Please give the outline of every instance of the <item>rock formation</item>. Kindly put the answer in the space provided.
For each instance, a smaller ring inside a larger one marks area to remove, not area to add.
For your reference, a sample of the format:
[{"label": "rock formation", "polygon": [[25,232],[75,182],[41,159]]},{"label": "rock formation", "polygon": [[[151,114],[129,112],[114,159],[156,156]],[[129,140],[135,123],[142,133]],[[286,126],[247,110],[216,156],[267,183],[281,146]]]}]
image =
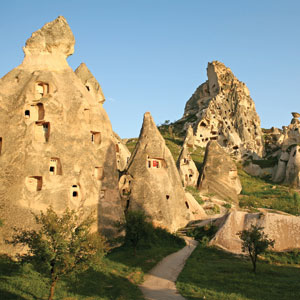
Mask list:
[{"label": "rock formation", "polygon": [[236,165],[229,156],[222,148],[217,141],[212,141],[208,143],[205,154],[204,161],[201,173],[199,177],[199,183],[198,188],[201,193],[215,194],[219,197],[224,200],[230,200],[238,203],[238,195],[242,189],[240,181],[238,176],[237,169]]},{"label": "rock formation", "polygon": [[216,140],[221,146],[226,147],[228,152],[243,156],[254,155],[262,156],[263,152],[263,147],[262,134],[260,126],[260,120],[256,112],[254,103],[250,96],[249,91],[245,84],[237,79],[230,70],[222,62],[214,61],[208,64],[207,71],[208,80],[197,88],[195,92],[186,104],[183,117],[176,123],[180,124],[184,124],[184,130],[190,125],[194,127],[195,145],[205,147],[209,141]]},{"label": "rock formation", "polygon": [[[154,122],[149,112],[145,113],[142,127],[138,142],[129,161],[125,176],[130,176],[127,180],[130,184],[130,193],[126,205],[128,210],[144,210],[152,219],[154,225],[165,228],[172,232],[186,225],[189,221],[194,219],[188,201],[185,196],[181,181],[172,156]],[[124,189],[124,193],[128,193],[128,189]],[[127,178],[122,178],[123,183]]]},{"label": "rock formation", "polygon": [[210,244],[217,246],[233,253],[241,254],[241,241],[237,234],[238,232],[251,227],[251,224],[265,228],[263,230],[268,236],[270,238],[275,240],[274,251],[283,251],[300,248],[300,237],[299,233],[300,229],[300,217],[293,216],[285,214],[268,213],[250,213],[239,211],[232,211],[226,218],[223,225],[220,228],[213,239],[211,240]]},{"label": "rock formation", "polygon": [[128,162],[130,158],[131,154],[127,147],[126,146],[123,142],[121,138],[115,133],[114,134],[114,139],[116,150],[117,167],[120,172],[124,171]]},{"label": "rock formation", "polygon": [[110,237],[116,233],[113,223],[124,218],[118,187],[118,173],[116,163],[116,153],[113,133],[109,119],[102,105],[104,99],[100,86],[84,64],[79,67],[75,74],[65,59],[73,53],[75,39],[64,17],[59,17],[33,34],[27,41],[24,50],[25,55],[23,63],[0,79],[0,213],[0,217],[5,223],[2,232],[4,239],[9,237],[11,226],[30,228],[34,222],[31,213],[46,209],[50,204],[59,213],[67,207],[83,212],[94,211],[97,218],[97,229]]},{"label": "rock formation", "polygon": [[199,173],[195,164],[193,160],[192,159],[187,146],[186,147],[185,143],[178,158],[176,165],[180,175],[184,187],[189,186],[196,186],[198,181]]}]

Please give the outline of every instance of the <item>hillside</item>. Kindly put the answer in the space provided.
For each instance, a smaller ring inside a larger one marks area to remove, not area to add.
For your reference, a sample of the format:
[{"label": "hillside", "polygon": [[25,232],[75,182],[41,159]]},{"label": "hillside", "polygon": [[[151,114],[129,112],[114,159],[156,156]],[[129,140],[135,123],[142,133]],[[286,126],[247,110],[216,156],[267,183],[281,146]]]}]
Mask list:
[{"label": "hillside", "polygon": [[[271,209],[295,215],[300,215],[300,197],[298,190],[287,185],[274,183],[270,181],[270,177],[267,175],[263,178],[259,178],[248,174],[243,170],[243,166],[241,163],[237,163],[238,171],[242,186],[242,191],[240,196],[239,194],[239,199],[240,207],[254,212],[259,211],[258,208]],[[175,161],[177,160],[183,144],[184,138],[177,130],[176,124],[170,124],[168,125],[163,125],[159,126],[159,130],[165,140],[167,146],[171,152]],[[196,165],[199,172],[200,172],[203,163],[205,148],[200,147],[196,147],[191,156]],[[256,164],[263,168],[266,168],[274,165],[274,159],[252,160],[252,163]],[[131,152],[133,151],[138,139],[136,138],[132,138],[127,141],[126,145]]]}]

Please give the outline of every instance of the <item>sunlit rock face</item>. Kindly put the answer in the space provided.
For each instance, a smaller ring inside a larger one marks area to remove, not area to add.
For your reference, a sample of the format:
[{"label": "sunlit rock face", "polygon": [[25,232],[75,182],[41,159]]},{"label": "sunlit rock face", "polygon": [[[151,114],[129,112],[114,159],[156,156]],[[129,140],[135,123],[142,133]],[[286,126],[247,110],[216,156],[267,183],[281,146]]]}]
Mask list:
[{"label": "sunlit rock face", "polygon": [[204,159],[202,170],[199,179],[198,189],[203,193],[212,194],[217,196],[222,199],[231,201],[238,202],[238,195],[242,189],[241,183],[237,172],[237,168],[235,164],[230,157],[219,144],[215,141],[211,141],[207,146]]},{"label": "sunlit rock face", "polygon": [[[145,113],[143,124],[137,145],[129,161],[126,171],[127,177],[122,177],[120,186],[128,196],[127,201],[126,208],[130,210],[143,210],[150,216],[155,226],[163,227],[172,232],[185,225],[191,220],[195,218],[189,204],[182,186],[181,180],[171,153],[167,147],[163,138],[157,128],[150,113]],[[130,187],[127,185],[130,181]]]},{"label": "sunlit rock face", "polygon": [[209,141],[214,140],[226,149],[227,152],[234,154],[239,157],[246,157],[250,155],[262,156],[264,151],[259,117],[256,112],[254,103],[250,96],[250,92],[244,83],[238,80],[234,75],[231,70],[222,63],[217,61],[208,63],[207,72],[208,80],[204,83],[200,85],[186,104],[183,117],[178,122],[183,125],[186,130],[190,124],[194,128],[195,145],[205,147]]},{"label": "sunlit rock face", "polygon": [[230,252],[240,254],[242,253],[241,245],[241,241],[237,234],[239,232],[245,229],[249,229],[253,225],[265,228],[262,230],[267,234],[269,238],[275,240],[274,251],[285,251],[300,248],[300,238],[299,234],[300,226],[300,217],[293,216],[285,214],[269,213],[250,213],[239,211],[232,211],[225,219],[223,224],[218,231],[213,239],[211,240],[210,245],[214,245]]},{"label": "sunlit rock face", "polygon": [[[59,17],[36,32],[28,40],[24,49],[25,57],[23,63],[0,79],[0,214],[5,223],[2,232],[4,239],[11,235],[10,226],[29,228],[34,224],[31,213],[46,209],[50,204],[57,212],[61,212],[67,207],[74,209],[83,214],[93,211],[97,221],[94,229],[112,237],[117,233],[113,222],[123,220],[123,212],[118,187],[118,175],[114,137],[109,118],[102,106],[103,95],[100,86],[84,64],[75,73],[68,65],[66,58],[73,53],[75,39],[64,17]],[[6,245],[1,245],[1,251],[7,251]]]}]

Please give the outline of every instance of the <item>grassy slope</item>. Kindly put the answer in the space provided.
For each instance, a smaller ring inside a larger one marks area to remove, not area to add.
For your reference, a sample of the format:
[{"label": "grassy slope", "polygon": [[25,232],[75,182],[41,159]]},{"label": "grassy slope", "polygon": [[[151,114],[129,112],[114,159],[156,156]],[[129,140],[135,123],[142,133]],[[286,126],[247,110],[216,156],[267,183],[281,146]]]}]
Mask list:
[{"label": "grassy slope", "polygon": [[177,287],[182,295],[188,299],[194,300],[198,299],[217,300],[236,300],[257,299],[261,300],[266,299],[279,299],[283,300],[300,299],[299,279],[300,273],[300,268],[284,265],[286,266],[271,265],[265,262],[259,261],[257,266],[258,270],[255,276],[251,271],[252,266],[249,260],[239,258],[214,248],[210,248],[198,247],[189,259],[183,271],[180,275],[177,281]]},{"label": "grassy slope", "polygon": [[[143,281],[143,276],[147,272],[164,257],[171,253],[180,249],[183,245],[167,244],[162,242],[162,246],[146,247],[137,251],[137,255],[133,257],[133,250],[127,247],[123,247],[115,249],[105,258],[102,266],[96,266],[78,275],[58,282],[55,299],[60,300],[138,300],[144,299],[137,285]],[[48,280],[35,271],[30,264],[22,265],[9,260],[4,257],[0,257],[0,300],[36,300],[47,299],[48,293]]]}]

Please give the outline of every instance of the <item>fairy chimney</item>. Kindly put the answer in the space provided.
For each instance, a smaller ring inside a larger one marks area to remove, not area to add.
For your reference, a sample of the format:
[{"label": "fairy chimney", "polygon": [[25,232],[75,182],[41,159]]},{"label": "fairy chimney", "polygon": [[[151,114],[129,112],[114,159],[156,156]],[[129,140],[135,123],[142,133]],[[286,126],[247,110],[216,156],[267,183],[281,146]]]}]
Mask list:
[{"label": "fairy chimney", "polygon": [[[22,64],[0,79],[0,193],[1,219],[5,221],[6,226],[2,230],[3,240],[10,236],[12,226],[31,228],[34,223],[31,212],[38,212],[45,209],[50,205],[59,213],[68,207],[83,213],[93,211],[97,220],[97,230],[111,237],[117,233],[113,225],[115,221],[123,220],[123,211],[118,189],[118,176],[115,147],[110,121],[99,100],[100,86],[84,64],[74,73],[65,59],[73,53],[75,40],[71,30],[64,17],[59,17],[33,34],[27,41],[24,50],[25,56]],[[7,251],[7,246],[1,245],[1,251]]]},{"label": "fairy chimney", "polygon": [[130,196],[127,202],[127,208],[130,210],[142,210],[152,218],[154,225],[162,227],[172,232],[186,225],[189,221],[193,219],[193,215],[189,208],[189,204],[186,198],[176,166],[172,156],[154,122],[149,112],[144,114],[144,119],[138,142],[129,161],[126,173],[132,177],[130,185]]},{"label": "fairy chimney", "polygon": [[238,203],[238,194],[241,192],[242,188],[239,177],[237,172],[237,168],[235,164],[230,157],[222,148],[216,141],[211,141],[207,146],[205,154],[204,161],[201,173],[199,177],[199,182],[198,189],[203,193],[212,194],[217,196],[224,200],[230,200]]}]

